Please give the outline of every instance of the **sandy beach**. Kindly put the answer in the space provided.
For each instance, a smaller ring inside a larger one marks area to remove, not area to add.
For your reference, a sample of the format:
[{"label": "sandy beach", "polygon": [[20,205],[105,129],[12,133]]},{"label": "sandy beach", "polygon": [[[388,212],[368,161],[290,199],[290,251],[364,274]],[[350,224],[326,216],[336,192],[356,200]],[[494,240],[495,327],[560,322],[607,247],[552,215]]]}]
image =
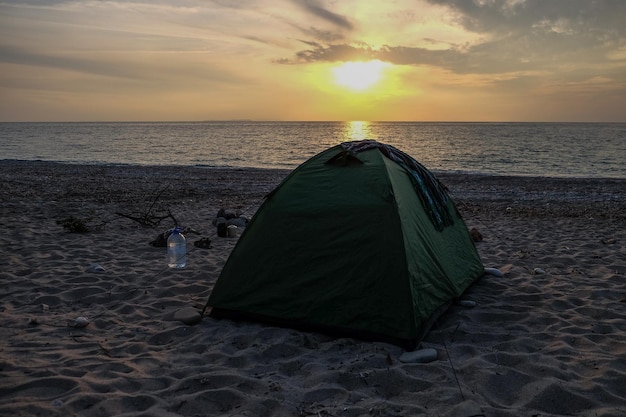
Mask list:
[{"label": "sandy beach", "polygon": [[[397,346],[206,317],[193,326],[182,322],[177,314],[190,308],[200,312],[237,238],[219,238],[211,221],[222,207],[251,217],[266,195],[289,173],[281,170],[77,165],[36,162],[0,161],[0,223],[2,234],[0,254],[0,416],[447,416],[539,417],[554,416],[615,417],[626,416],[626,180],[478,176],[457,174],[438,175],[450,190],[468,226],[478,228],[484,239],[476,244],[485,267],[499,268],[505,276],[484,275],[464,295],[478,304],[472,308],[453,306],[436,324],[421,346],[438,350],[438,360],[423,365],[399,362],[404,350]],[[150,245],[157,235],[173,226],[173,219],[194,231],[187,234],[188,266],[182,270],[167,269],[165,248]],[[91,230],[87,233],[70,233],[60,223],[72,218]],[[200,238],[211,238],[211,249],[193,246]]]}]

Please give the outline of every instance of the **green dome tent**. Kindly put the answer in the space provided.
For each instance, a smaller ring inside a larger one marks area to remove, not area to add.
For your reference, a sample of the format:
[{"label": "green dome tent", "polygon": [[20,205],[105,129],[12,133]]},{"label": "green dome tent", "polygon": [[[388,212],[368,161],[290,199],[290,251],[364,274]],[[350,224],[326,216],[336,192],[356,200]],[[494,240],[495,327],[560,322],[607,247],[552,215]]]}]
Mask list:
[{"label": "green dome tent", "polygon": [[432,174],[412,158],[391,146],[372,141],[345,142],[320,153],[296,168],[267,198],[253,217],[229,257],[207,301],[212,317],[255,321],[364,339],[390,342],[412,349],[416,347],[436,317],[474,281],[483,274],[484,269],[465,224],[444,188]]}]

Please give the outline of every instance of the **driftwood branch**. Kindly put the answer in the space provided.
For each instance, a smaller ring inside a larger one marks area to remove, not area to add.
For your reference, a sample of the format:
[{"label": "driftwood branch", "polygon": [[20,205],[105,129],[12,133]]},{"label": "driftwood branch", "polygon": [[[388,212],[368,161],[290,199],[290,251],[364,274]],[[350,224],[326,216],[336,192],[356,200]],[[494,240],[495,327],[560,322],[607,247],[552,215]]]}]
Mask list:
[{"label": "driftwood branch", "polygon": [[167,187],[156,194],[147,210],[142,213],[134,213],[130,214],[118,212],[115,213],[120,216],[137,222],[143,226],[148,227],[154,227],[159,225],[164,219],[171,218],[175,225],[179,224],[177,220],[168,208],[165,213],[158,214],[154,212],[156,204],[162,194],[166,191]]}]

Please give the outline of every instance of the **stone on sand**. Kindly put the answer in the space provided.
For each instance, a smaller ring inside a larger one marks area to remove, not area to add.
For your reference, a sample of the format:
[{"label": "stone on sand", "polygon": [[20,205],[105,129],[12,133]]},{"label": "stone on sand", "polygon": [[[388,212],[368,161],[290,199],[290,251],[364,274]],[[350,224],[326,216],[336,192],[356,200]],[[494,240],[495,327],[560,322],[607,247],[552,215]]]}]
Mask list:
[{"label": "stone on sand", "polygon": [[201,315],[199,311],[192,307],[183,307],[175,312],[173,315],[173,320],[183,322],[184,324],[191,325],[198,323],[201,319]]}]

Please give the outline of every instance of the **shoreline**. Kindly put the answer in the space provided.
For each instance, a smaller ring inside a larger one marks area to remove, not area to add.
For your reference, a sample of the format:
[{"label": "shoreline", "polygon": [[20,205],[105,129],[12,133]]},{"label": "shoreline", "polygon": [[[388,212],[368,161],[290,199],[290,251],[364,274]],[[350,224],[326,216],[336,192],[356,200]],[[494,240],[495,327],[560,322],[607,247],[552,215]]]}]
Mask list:
[{"label": "shoreline", "polygon": [[[199,164],[193,165],[159,164],[144,164],[124,163],[102,162],[80,162],[47,160],[7,159],[0,159],[0,167],[5,166],[11,167],[16,166],[38,165],[43,166],[47,165],[95,167],[148,169],[192,169],[221,170],[225,171],[234,170],[239,171],[243,170],[256,171],[269,171],[282,172],[286,174],[296,169],[299,165],[295,165],[292,167],[271,167],[249,166],[224,166]],[[431,169],[425,167],[438,177],[461,177],[488,178],[492,179],[503,178],[519,179],[521,180],[544,179],[562,181],[598,181],[621,182],[626,181],[626,177],[610,176],[595,176],[565,175],[561,176],[551,175],[523,174],[506,174],[490,172],[482,172],[460,171],[450,170],[450,171]]]},{"label": "shoreline", "polygon": [[[485,267],[501,268],[505,277],[483,276],[463,296],[479,304],[474,308],[451,307],[426,337],[421,347],[437,349],[438,360],[427,364],[400,363],[401,348],[387,344],[204,317],[197,325],[186,325],[175,317],[181,309],[201,310],[236,240],[217,237],[211,222],[219,209],[240,210],[250,218],[266,196],[291,170],[83,165],[46,162],[0,163],[0,222],[5,238],[1,240],[3,296],[0,301],[0,414],[15,415],[240,416],[340,416],[413,415],[459,417],[478,415],[516,417],[520,415],[614,417],[625,415],[626,338],[626,180],[485,176],[462,174],[435,174],[450,190],[468,227],[477,227],[485,239],[476,245]],[[152,247],[148,242],[173,225],[168,217],[155,227],[146,227],[115,213],[140,214],[152,209],[159,214],[170,212],[183,224],[197,231],[188,235],[188,267],[176,272],[167,268],[164,249]],[[70,216],[85,219],[95,229],[88,234],[68,233],[56,221]],[[213,240],[211,249],[195,248],[192,243],[204,236]],[[86,327],[75,327],[78,316],[90,320]],[[89,272],[96,262],[105,272]]]},{"label": "shoreline", "polygon": [[[0,159],[0,166],[14,166],[34,164],[47,165],[45,164],[54,165],[116,167],[122,168],[126,167],[142,169],[161,168],[200,169],[235,170],[270,171],[281,171],[290,172],[298,166],[288,167],[237,166],[226,166],[199,164],[191,165],[167,164],[148,164],[126,163],[102,162],[65,161],[34,159]],[[626,177],[604,176],[587,176],[565,175],[561,176],[549,175],[523,174],[506,174],[486,172],[480,172],[430,169],[425,167],[436,175],[490,177],[523,178],[543,178],[569,180],[608,180],[625,181]]]},{"label": "shoreline", "polygon": [[[253,168],[120,165],[97,164],[89,165],[57,162],[0,160],[0,178],[4,184],[4,193],[30,195],[31,182],[55,181],[57,188],[45,188],[40,192],[39,199],[57,199],[66,196],[77,199],[96,199],[120,203],[126,200],[125,183],[120,187],[115,186],[117,182],[134,179],[143,194],[149,195],[165,190],[159,198],[169,202],[180,198],[191,199],[206,198],[212,202],[221,201],[230,204],[229,200],[253,199],[256,205],[293,170],[287,169]],[[626,218],[626,179],[610,178],[586,178],[519,176],[433,172],[448,189],[451,196],[459,206],[483,205],[493,210],[518,210],[535,215],[596,216],[614,218]]]}]

